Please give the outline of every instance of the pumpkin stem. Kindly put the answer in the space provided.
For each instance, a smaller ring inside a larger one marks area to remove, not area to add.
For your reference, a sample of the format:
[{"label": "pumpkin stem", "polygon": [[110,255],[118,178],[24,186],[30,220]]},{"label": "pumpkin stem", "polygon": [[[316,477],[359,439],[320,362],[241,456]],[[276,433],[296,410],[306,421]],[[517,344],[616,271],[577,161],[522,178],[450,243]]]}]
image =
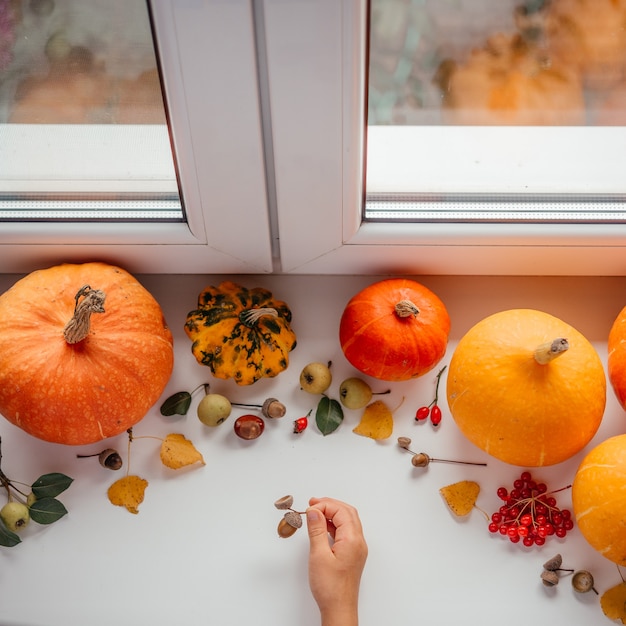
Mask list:
[{"label": "pumpkin stem", "polygon": [[552,341],[542,344],[535,349],[534,353],[534,357],[537,363],[544,365],[549,363],[569,349],[569,344],[567,339],[563,338],[558,338]]},{"label": "pumpkin stem", "polygon": [[402,318],[408,317],[412,315],[417,316],[420,312],[417,306],[409,300],[400,300],[395,306],[395,311],[398,316]]},{"label": "pumpkin stem", "polygon": [[[76,304],[73,316],[66,325],[63,332],[66,341],[70,344],[76,344],[86,338],[89,333],[90,327],[90,317],[92,313],[105,313],[104,305],[105,293],[100,290],[94,290],[88,285],[84,285],[77,293],[75,298]],[[81,296],[84,299],[80,300]]]},{"label": "pumpkin stem", "polygon": [[242,323],[250,328],[254,326],[260,318],[266,315],[270,315],[274,317],[278,317],[278,312],[276,309],[269,307],[259,308],[247,309],[243,311],[239,314],[239,318]]}]

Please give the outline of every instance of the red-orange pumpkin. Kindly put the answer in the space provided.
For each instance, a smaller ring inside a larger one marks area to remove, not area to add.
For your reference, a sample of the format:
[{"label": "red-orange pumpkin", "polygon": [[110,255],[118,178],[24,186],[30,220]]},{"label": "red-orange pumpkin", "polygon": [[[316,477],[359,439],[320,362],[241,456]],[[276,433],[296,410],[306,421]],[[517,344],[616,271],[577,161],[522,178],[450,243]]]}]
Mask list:
[{"label": "red-orange pumpkin", "polygon": [[389,381],[403,381],[418,377],[431,370],[445,355],[450,327],[450,319],[445,305],[432,291],[414,280],[402,278],[393,278],[380,281],[367,287],[350,299],[344,310],[340,323],[340,343],[345,356],[352,365],[363,373],[377,379]]},{"label": "red-orange pumpkin", "polygon": [[122,269],[103,263],[65,264],[33,272],[20,280],[0,296],[0,413],[11,422],[37,438],[51,442],[74,445],[92,443],[121,433],[140,421],[160,396],[171,374],[173,366],[173,341],[159,305],[149,292],[132,276]]}]

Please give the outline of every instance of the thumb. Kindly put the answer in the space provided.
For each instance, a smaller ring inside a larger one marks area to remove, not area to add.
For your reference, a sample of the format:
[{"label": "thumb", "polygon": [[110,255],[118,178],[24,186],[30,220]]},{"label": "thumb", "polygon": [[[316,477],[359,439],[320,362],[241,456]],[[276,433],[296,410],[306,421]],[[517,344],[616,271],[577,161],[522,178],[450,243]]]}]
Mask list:
[{"label": "thumb", "polygon": [[311,547],[312,548],[324,546],[328,547],[328,536],[327,523],[325,517],[319,509],[310,506],[306,511],[307,526]]}]

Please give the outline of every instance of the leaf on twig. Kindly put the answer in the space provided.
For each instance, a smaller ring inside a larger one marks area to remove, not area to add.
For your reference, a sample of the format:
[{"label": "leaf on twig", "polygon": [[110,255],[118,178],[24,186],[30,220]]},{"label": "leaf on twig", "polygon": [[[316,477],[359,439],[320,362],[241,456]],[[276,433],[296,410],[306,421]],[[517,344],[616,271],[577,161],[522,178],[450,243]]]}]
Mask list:
[{"label": "leaf on twig", "polygon": [[187,439],[181,434],[172,433],[167,435],[163,441],[161,446],[160,453],[161,460],[164,465],[173,469],[179,469],[183,467],[197,463],[205,464],[202,454],[196,449],[191,441]]},{"label": "leaf on twig", "polygon": [[171,416],[177,414],[182,415],[186,415],[191,404],[192,396],[188,391],[181,391],[183,392],[178,392],[167,398],[160,407],[160,411],[163,416]]},{"label": "leaf on twig", "polygon": [[145,489],[148,487],[148,481],[138,476],[130,475],[117,480],[108,488],[108,497],[111,503],[117,506],[123,506],[130,512],[134,514],[138,514],[138,506],[143,502]]},{"label": "leaf on twig", "polygon": [[30,507],[30,516],[32,520],[40,524],[50,524],[56,521],[68,513],[67,509],[60,501],[53,497],[46,497],[42,498],[38,498]]},{"label": "leaf on twig", "polygon": [[31,486],[33,494],[37,499],[44,498],[54,498],[68,488],[73,481],[73,479],[61,473],[49,473],[39,477]]}]

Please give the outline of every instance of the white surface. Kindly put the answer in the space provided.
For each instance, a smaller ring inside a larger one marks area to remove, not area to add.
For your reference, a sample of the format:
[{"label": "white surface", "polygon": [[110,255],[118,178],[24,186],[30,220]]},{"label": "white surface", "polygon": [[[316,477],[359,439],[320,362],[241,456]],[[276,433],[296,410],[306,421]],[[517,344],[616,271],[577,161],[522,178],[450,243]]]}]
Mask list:
[{"label": "white surface", "polygon": [[[313,425],[300,436],[292,435],[292,420],[314,408],[318,399],[299,390],[298,374],[307,361],[333,360],[334,380],[328,394],[336,397],[340,380],[356,372],[342,356],[338,340],[339,317],[349,297],[379,277],[248,276],[234,277],[246,286],[265,286],[291,305],[298,343],[286,372],[246,388],[211,378],[208,369],[196,363],[182,325],[202,289],[222,276],[140,276],[162,305],[175,337],[175,372],[162,397],[210,380],[212,388],[244,403],[275,396],[287,404],[287,417],[267,424],[265,435],[253,442],[242,442],[232,432],[232,422],[245,410],[235,408],[229,421],[214,430],[206,428],[195,418],[196,396],[187,418],[162,418],[157,405],[135,429],[135,436],[183,432],[204,454],[207,466],[174,472],[160,466],[157,440],[134,441],[130,469],[151,482],[137,516],[108,503],[106,489],[120,474],[101,469],[96,459],[75,459],[75,453],[97,452],[110,445],[119,449],[126,461],[126,437],[77,449],[41,442],[0,420],[4,473],[28,483],[47,471],[64,471],[76,480],[61,497],[70,514],[49,527],[30,524],[17,548],[0,548],[0,624],[15,626],[170,624],[195,623],[237,626],[244,624],[314,626],[320,622],[305,577],[308,542],[305,530],[284,541],[274,532],[280,516],[272,501],[290,492],[302,509],[310,496],[330,495],[350,501],[359,508],[371,552],[362,583],[361,625],[423,623],[429,626],[548,623],[581,626],[606,623],[595,594],[575,595],[566,576],[555,589],[544,589],[539,578],[543,562],[559,551],[566,567],[590,569],[600,592],[621,581],[615,566],[594,552],[574,529],[564,541],[552,538],[543,548],[526,549],[488,533],[486,520],[477,509],[462,520],[450,514],[437,489],[461,479],[476,479],[483,488],[477,504],[491,513],[498,505],[496,487],[510,484],[522,470],[487,458],[462,437],[451,418],[442,393],[443,421],[438,431],[413,421],[414,410],[432,399],[434,372],[414,381],[394,384],[372,381],[375,390],[393,389],[386,399],[392,407],[405,395],[391,440],[378,443],[351,433],[361,413],[348,410],[339,431],[324,438]],[[605,363],[608,329],[625,301],[626,278],[480,278],[419,277],[445,301],[453,322],[449,347],[442,364],[448,363],[457,340],[478,320],[498,310],[516,307],[540,308],[573,324],[595,344]],[[435,456],[488,462],[487,468],[433,464],[425,470],[415,469],[394,442],[399,435],[411,436],[417,448]],[[568,462],[533,472],[553,489],[570,484],[583,452]],[[625,416],[609,389],[605,419],[593,442],[624,431]],[[0,291],[14,283],[15,276],[0,276]],[[569,491],[558,497],[560,507],[571,506]]]}]

